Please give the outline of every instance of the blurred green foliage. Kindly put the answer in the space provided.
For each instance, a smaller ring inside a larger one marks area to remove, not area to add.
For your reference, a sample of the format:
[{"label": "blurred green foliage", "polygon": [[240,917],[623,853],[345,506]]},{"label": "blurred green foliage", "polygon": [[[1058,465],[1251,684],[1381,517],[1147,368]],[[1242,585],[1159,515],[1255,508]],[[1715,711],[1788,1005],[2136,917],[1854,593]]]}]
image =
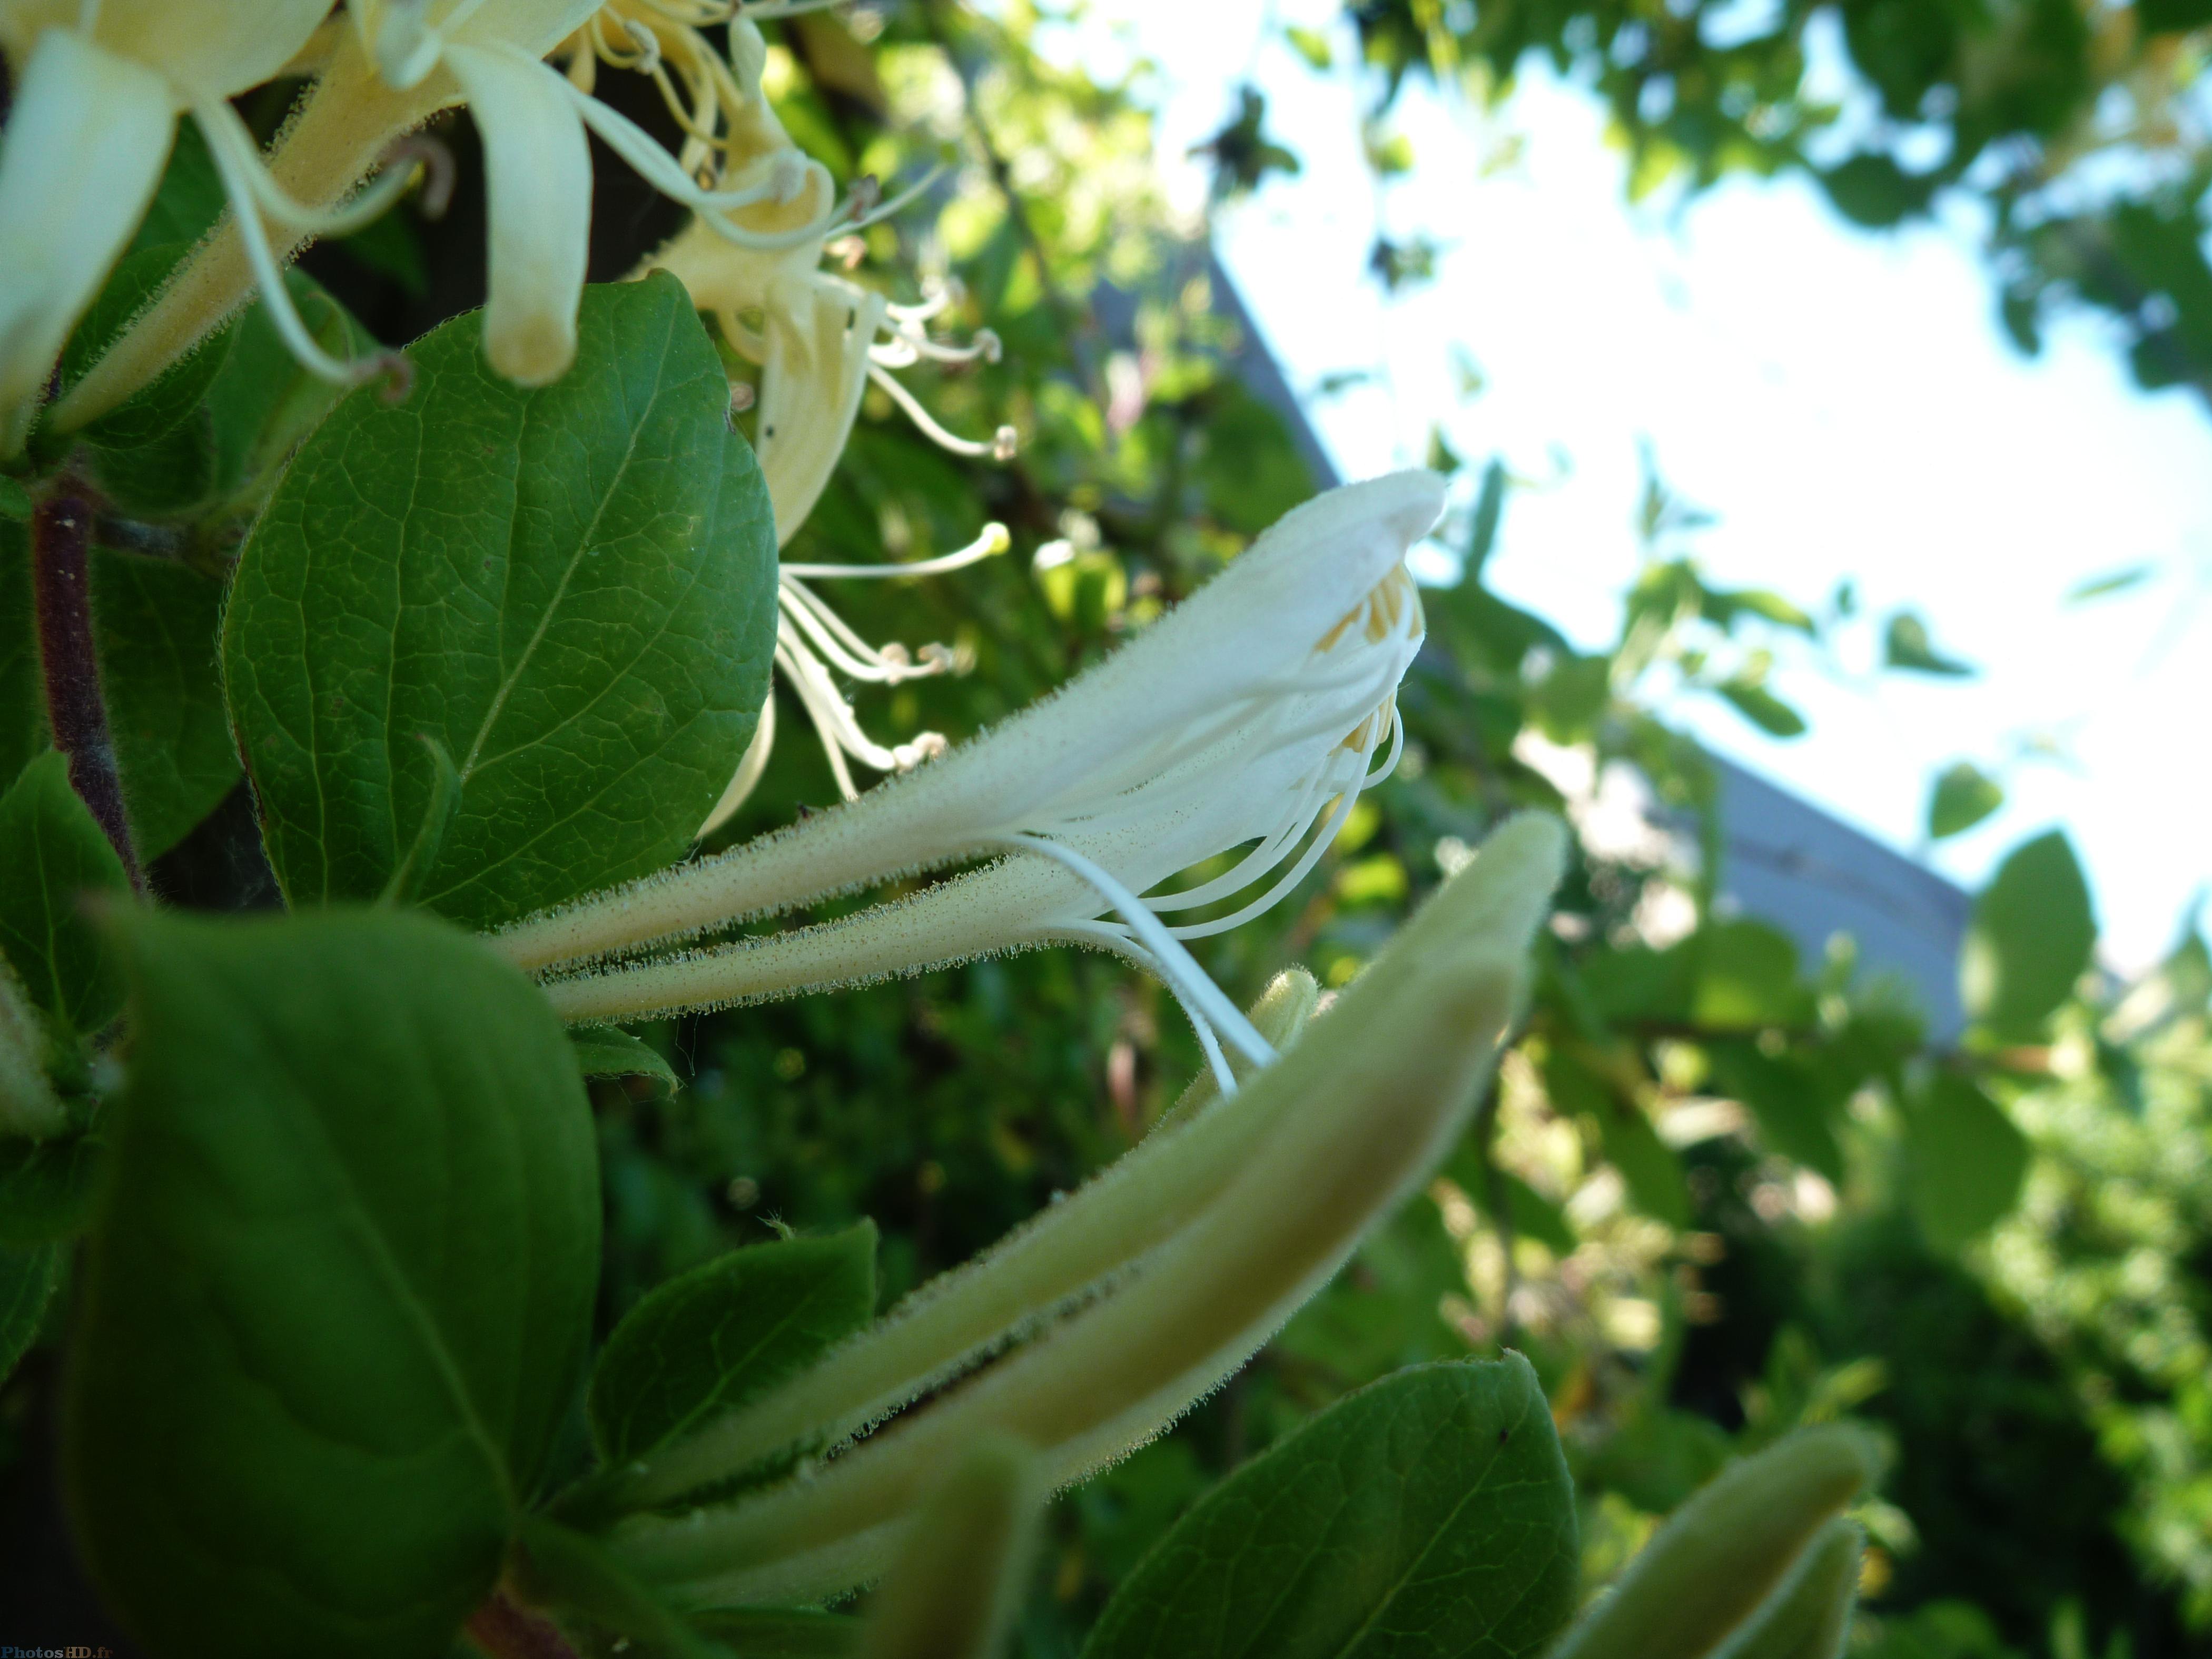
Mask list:
[{"label": "blurred green foliage", "polygon": [[2023,350],[2034,351],[2052,312],[2082,306],[2105,313],[2144,386],[2182,386],[2212,398],[2212,134],[2202,99],[2212,12],[2192,0],[1345,0],[1382,116],[1411,78],[1502,100],[1523,62],[1539,58],[1601,98],[1632,157],[1631,191],[1639,198],[1671,183],[1701,190],[1733,173],[1809,173],[1845,219],[1876,228],[1967,204],[1985,234],[2003,323]]}]

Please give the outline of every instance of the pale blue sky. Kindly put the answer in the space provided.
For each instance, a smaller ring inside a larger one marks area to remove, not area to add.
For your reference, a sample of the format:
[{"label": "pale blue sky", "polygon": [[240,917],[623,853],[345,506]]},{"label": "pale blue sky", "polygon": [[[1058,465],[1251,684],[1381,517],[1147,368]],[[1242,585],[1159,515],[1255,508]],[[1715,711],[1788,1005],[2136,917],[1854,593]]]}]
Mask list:
[{"label": "pale blue sky", "polygon": [[[1984,826],[1933,849],[1932,862],[1971,885],[2018,839],[2063,823],[2087,863],[2115,965],[2142,965],[2166,946],[2191,896],[2212,879],[2205,730],[2212,708],[2212,412],[2184,393],[2141,394],[2093,321],[2061,326],[2040,359],[2023,360],[1999,330],[1975,226],[1961,220],[1879,236],[1850,229],[1802,181],[1731,183],[1682,209],[1627,210],[1621,162],[1592,100],[1536,73],[1496,117],[1412,89],[1397,112],[1419,165],[1378,204],[1358,149],[1358,112],[1342,76],[1324,82],[1264,29],[1265,0],[1094,0],[1087,25],[1057,43],[1109,73],[1128,60],[1115,29],[1157,64],[1161,159],[1189,200],[1204,187],[1183,152],[1218,127],[1248,72],[1270,96],[1270,126],[1306,164],[1223,218],[1219,246],[1294,386],[1309,393],[1334,372],[1380,368],[1377,380],[1308,406],[1345,476],[1357,478],[1421,459],[1434,422],[1465,456],[1496,455],[1544,487],[1516,495],[1492,568],[1495,585],[1591,646],[1608,639],[1640,556],[1632,527],[1645,440],[1673,487],[1720,518],[1694,544],[1716,580],[1770,586],[1814,609],[1848,575],[1870,611],[1916,605],[1942,645],[1984,670],[1970,683],[1870,676],[1872,627],[1839,640],[1844,672],[1810,656],[1785,658],[1771,683],[1813,721],[1808,737],[1782,744],[1700,699],[1669,710],[1708,741],[1900,848],[1917,850],[1931,773],[1960,757],[1995,768],[2033,739],[2056,739],[2069,758],[2010,764],[2011,802]],[[1447,246],[1436,283],[1389,304],[1364,269],[1378,215],[1395,236],[1422,233]],[[2086,577],[2155,561],[2163,576],[2127,596],[2069,610],[2063,597]],[[1282,0],[1274,15],[1340,29],[1337,0]],[[1462,398],[1453,347],[1480,366],[1484,389]]]}]

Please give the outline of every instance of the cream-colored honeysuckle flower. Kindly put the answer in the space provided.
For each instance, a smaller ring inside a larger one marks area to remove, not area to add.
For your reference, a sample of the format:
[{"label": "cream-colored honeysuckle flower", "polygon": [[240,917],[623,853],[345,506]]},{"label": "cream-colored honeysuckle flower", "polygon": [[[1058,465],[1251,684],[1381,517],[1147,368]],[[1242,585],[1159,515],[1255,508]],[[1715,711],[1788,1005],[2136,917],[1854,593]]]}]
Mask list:
[{"label": "cream-colored honeysuckle flower", "polygon": [[234,202],[265,201],[266,179],[252,160],[238,177],[238,118],[227,100],[278,73],[313,36],[329,9],[326,0],[0,0],[0,35],[15,75],[13,106],[0,149],[0,453],[19,450],[45,384],[69,335],[138,224],[162,173],[179,113],[191,112],[205,130]]},{"label": "cream-colored honeysuckle flower", "polygon": [[[992,732],[833,811],[723,854],[521,922],[492,942],[524,968],[557,969],[679,940],[902,874],[1002,853],[1017,855],[840,922],[555,980],[547,991],[565,1018],[580,1022],[635,1018],[649,1010],[722,1005],[921,969],[1006,950],[1071,942],[1113,950],[1160,975],[1183,1003],[1225,1083],[1219,1037],[1255,1060],[1269,1051],[1191,962],[1179,940],[1236,927],[1281,898],[1319,858],[1363,789],[1394,765],[1400,739],[1395,692],[1422,638],[1421,607],[1402,557],[1439,514],[1443,485],[1432,473],[1408,472],[1329,492],[1290,514],[1212,582],[1103,663]],[[1238,848],[1249,848],[1225,872],[1183,890],[1156,891],[1172,877]],[[1169,921],[1226,904],[1226,914]]]},{"label": "cream-colored honeysuckle flower", "polygon": [[[348,0],[349,27],[337,32],[314,87],[267,157],[268,192],[261,205],[279,232],[273,238],[257,214],[233,214],[112,349],[60,403],[54,418],[65,430],[95,417],[164,370],[218,326],[307,239],[328,227],[313,217],[345,198],[391,144],[445,108],[466,104],[483,138],[489,191],[486,353],[500,373],[528,386],[556,379],[571,361],[587,248],[591,184],[586,131],[600,138],[655,188],[692,208],[712,233],[756,248],[813,240],[854,217],[857,208],[818,193],[811,165],[787,149],[769,152],[703,184],[648,135],[544,60],[553,51],[591,52],[586,29],[601,0]],[[747,207],[781,208],[803,199],[817,211],[804,223],[763,230],[735,216]],[[305,362],[329,374],[332,368],[292,342]],[[731,79],[758,104],[757,79],[744,82]],[[295,204],[290,214],[271,209],[276,198]]]},{"label": "cream-colored honeysuckle flower", "polygon": [[[972,1267],[932,1286],[800,1375],[623,1473],[618,1506],[661,1510],[617,1522],[607,1540],[624,1563],[682,1607],[810,1600],[842,1592],[880,1573],[931,1483],[979,1437],[1009,1433],[1035,1449],[1051,1486],[1069,1486],[1155,1437],[1234,1370],[1340,1267],[1367,1231],[1416,1188],[1456,1139],[1524,997],[1528,945],[1563,866],[1565,836],[1557,821],[1529,816],[1504,825],[1306,1032],[1235,1098],[1218,1101],[1152,1140]],[[832,1455],[790,1479],[724,1502],[685,1505],[688,1494],[823,1441]],[[951,1389],[941,1387],[954,1351],[1003,1354]],[[930,1400],[849,1443],[848,1437],[927,1390]],[[1158,1190],[1166,1196],[1158,1212],[1139,1201]]]}]

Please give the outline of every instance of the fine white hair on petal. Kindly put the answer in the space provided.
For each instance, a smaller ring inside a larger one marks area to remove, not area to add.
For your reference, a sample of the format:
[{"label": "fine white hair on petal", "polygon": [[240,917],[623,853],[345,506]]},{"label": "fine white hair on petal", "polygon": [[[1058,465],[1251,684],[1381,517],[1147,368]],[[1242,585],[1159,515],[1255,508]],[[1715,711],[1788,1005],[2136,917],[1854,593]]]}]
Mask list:
[{"label": "fine white hair on petal", "polygon": [[[1390,699],[1419,641],[1419,601],[1401,568],[1407,547],[1432,526],[1442,507],[1442,480],[1414,471],[1331,491],[1290,514],[1217,578],[1098,666],[935,763],[891,780],[857,800],[726,854],[524,922],[494,937],[495,946],[526,968],[576,962],[700,933],[905,872],[952,863],[1012,834],[1046,834],[1083,850],[1081,837],[1128,824],[1167,842],[1158,819],[1171,807],[1192,816],[1255,814],[1240,825],[1214,821],[1195,837],[1198,849],[1141,882],[1116,872],[1139,891],[1203,859],[1256,838],[1270,848],[1268,870],[1291,854],[1286,829],[1304,823],[1365,776],[1346,763],[1395,732]],[[1255,767],[1280,781],[1268,790],[1248,792],[1243,770]]]}]

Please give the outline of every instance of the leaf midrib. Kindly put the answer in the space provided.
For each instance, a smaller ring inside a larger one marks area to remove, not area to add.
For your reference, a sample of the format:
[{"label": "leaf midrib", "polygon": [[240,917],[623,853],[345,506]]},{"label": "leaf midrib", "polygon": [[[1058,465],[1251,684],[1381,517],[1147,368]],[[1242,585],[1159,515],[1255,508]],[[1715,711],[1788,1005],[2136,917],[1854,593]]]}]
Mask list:
[{"label": "leaf midrib", "polygon": [[[458,771],[464,787],[475,771],[479,757],[514,688],[526,671],[564,600],[570,581],[594,541],[598,529],[636,459],[640,441],[663,395],[669,366],[668,345],[676,315],[671,310],[659,350],[655,356],[653,382],[639,415],[632,420],[622,457],[561,573],[561,576],[514,667],[505,675]],[[511,580],[518,564],[513,538],[522,517],[519,490],[514,513],[509,525],[509,555],[502,575],[503,584]],[[518,449],[526,460],[528,436],[539,406],[534,399],[526,406]]]}]

